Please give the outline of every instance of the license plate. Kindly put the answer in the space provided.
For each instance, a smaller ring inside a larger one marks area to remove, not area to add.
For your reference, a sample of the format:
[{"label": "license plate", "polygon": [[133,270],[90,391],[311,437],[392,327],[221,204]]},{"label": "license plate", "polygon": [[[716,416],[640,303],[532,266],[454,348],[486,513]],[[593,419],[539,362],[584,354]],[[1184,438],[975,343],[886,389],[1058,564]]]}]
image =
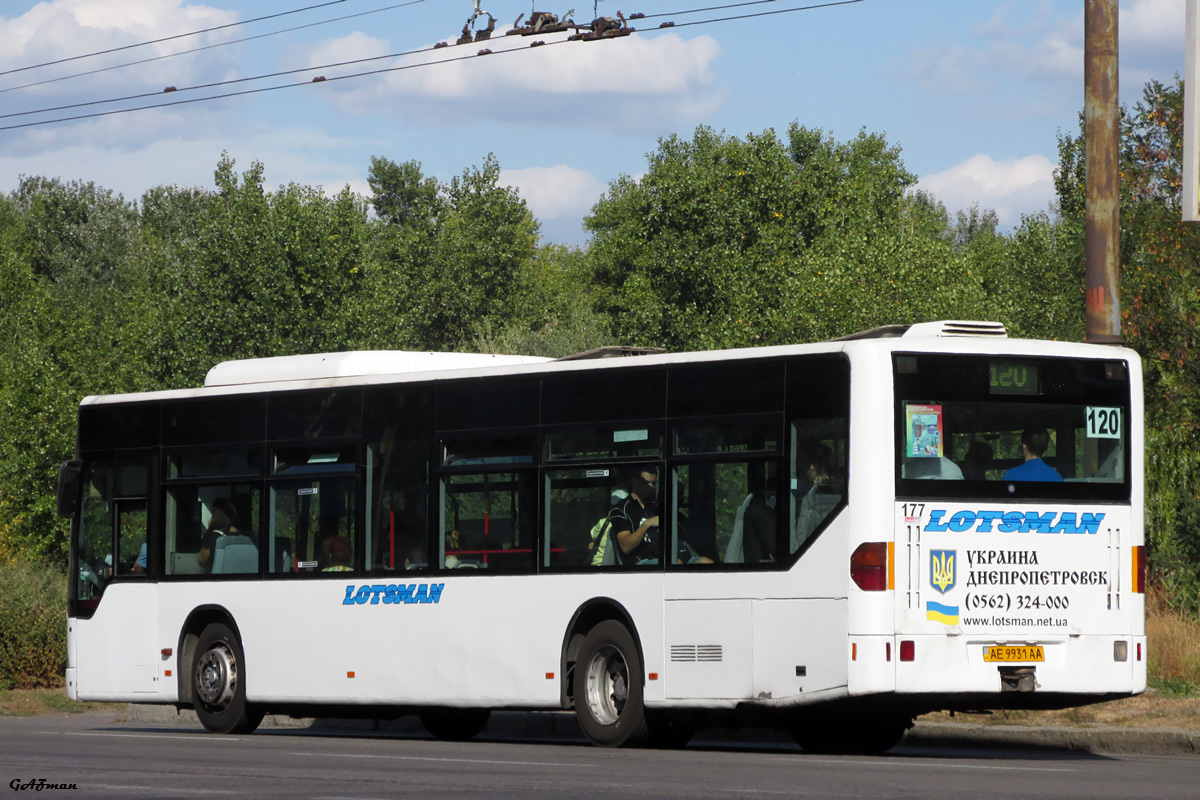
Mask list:
[{"label": "license plate", "polygon": [[983,654],[984,662],[1044,662],[1044,648],[1040,646],[985,646]]}]

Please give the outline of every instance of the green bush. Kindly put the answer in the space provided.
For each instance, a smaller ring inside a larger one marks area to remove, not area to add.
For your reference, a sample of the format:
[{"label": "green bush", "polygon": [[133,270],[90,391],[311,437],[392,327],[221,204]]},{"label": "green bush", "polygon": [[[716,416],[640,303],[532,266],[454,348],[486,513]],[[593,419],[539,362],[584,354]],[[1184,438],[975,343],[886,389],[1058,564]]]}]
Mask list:
[{"label": "green bush", "polygon": [[67,588],[65,577],[60,570],[27,560],[0,563],[0,686],[27,688],[59,685],[66,665],[66,622]]}]

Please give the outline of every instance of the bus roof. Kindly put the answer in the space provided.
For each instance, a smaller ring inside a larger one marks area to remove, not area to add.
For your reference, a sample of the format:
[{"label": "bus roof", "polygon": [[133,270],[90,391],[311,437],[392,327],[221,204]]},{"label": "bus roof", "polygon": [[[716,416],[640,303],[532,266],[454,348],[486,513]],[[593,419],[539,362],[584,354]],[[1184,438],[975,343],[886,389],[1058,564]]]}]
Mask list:
[{"label": "bus roof", "polygon": [[275,391],[300,390],[520,374],[727,361],[751,358],[773,358],[810,354],[847,352],[860,349],[939,351],[987,354],[1002,353],[1072,357],[1097,357],[1099,347],[1119,358],[1138,359],[1134,351],[1113,346],[1037,340],[1009,339],[1003,325],[995,322],[942,321],[886,326],[823,342],[720,350],[632,354],[619,358],[551,359],[532,356],[394,351],[358,351],[225,361],[210,369],[203,387],[83,398],[81,405],[162,400]]},{"label": "bus roof", "polygon": [[218,364],[207,373],[203,386],[208,387],[318,380],[348,377],[358,377],[505,366],[545,362],[552,359],[531,356],[397,351],[353,351],[349,352],[300,355],[224,361]]}]

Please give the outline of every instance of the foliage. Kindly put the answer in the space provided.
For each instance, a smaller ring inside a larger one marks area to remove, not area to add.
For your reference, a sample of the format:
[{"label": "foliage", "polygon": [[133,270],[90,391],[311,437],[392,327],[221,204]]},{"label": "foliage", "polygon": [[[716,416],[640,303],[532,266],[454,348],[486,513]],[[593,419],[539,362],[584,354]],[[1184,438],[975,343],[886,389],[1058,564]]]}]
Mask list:
[{"label": "foliage", "polygon": [[373,159],[370,178],[376,211],[387,224],[375,227],[366,303],[368,319],[359,338],[375,347],[425,349],[464,348],[482,325],[505,327],[514,320],[516,288],[520,271],[536,252],[538,225],[526,205],[513,189],[499,185],[500,167],[490,154],[480,168],[469,168],[446,184],[422,176],[415,161],[399,165],[382,158]]},{"label": "foliage", "polygon": [[[158,191],[147,203],[152,209],[147,233],[153,236],[154,256],[170,254],[176,257],[148,263],[160,297],[166,298],[158,345],[164,361],[155,370],[170,385],[195,385],[218,360],[343,349],[351,323],[351,300],[357,296],[362,278],[361,264],[367,244],[366,206],[348,189],[329,199],[317,188],[289,185],[272,194],[263,189],[263,165],[256,162],[238,180],[232,159],[223,156],[215,172],[216,192],[199,198],[187,192]],[[190,214],[190,226],[176,216]]]},{"label": "foliage", "polygon": [[511,353],[557,358],[620,342],[609,332],[609,317],[593,309],[597,294],[593,272],[593,261],[586,252],[558,245],[545,245],[523,264],[515,278],[512,320],[506,325],[494,324],[490,318],[477,328],[473,351]]},{"label": "foliage", "polygon": [[602,308],[614,319],[616,334],[624,343],[695,349],[804,341],[844,334],[881,324],[970,315],[981,305],[981,286],[945,235],[944,210],[931,209],[925,198],[907,194],[916,179],[900,164],[899,151],[880,136],[863,133],[844,144],[823,133],[792,124],[784,141],[771,130],[740,140],[700,126],[690,141],[673,136],[662,139],[641,180],[624,177],[614,182],[584,224],[595,234],[591,249],[602,290]]},{"label": "foliage", "polygon": [[29,560],[0,560],[0,688],[25,688],[54,685],[63,674],[66,664],[66,635],[64,614],[67,599],[66,579],[60,570]]}]

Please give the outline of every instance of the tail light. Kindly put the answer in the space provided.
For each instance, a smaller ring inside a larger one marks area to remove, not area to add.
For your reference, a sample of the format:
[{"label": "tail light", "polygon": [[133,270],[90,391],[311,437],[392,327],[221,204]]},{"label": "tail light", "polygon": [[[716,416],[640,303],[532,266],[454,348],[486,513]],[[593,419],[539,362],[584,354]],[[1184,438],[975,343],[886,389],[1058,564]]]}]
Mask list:
[{"label": "tail light", "polygon": [[901,640],[899,650],[899,660],[902,662],[911,662],[915,660],[915,641],[911,640]]},{"label": "tail light", "polygon": [[851,579],[862,591],[883,591],[890,588],[889,571],[889,542],[870,542],[859,545],[853,553],[850,560]]},{"label": "tail light", "polygon": [[1132,590],[1136,593],[1145,593],[1146,571],[1145,546],[1134,546],[1132,549],[1132,563],[1133,571]]}]

